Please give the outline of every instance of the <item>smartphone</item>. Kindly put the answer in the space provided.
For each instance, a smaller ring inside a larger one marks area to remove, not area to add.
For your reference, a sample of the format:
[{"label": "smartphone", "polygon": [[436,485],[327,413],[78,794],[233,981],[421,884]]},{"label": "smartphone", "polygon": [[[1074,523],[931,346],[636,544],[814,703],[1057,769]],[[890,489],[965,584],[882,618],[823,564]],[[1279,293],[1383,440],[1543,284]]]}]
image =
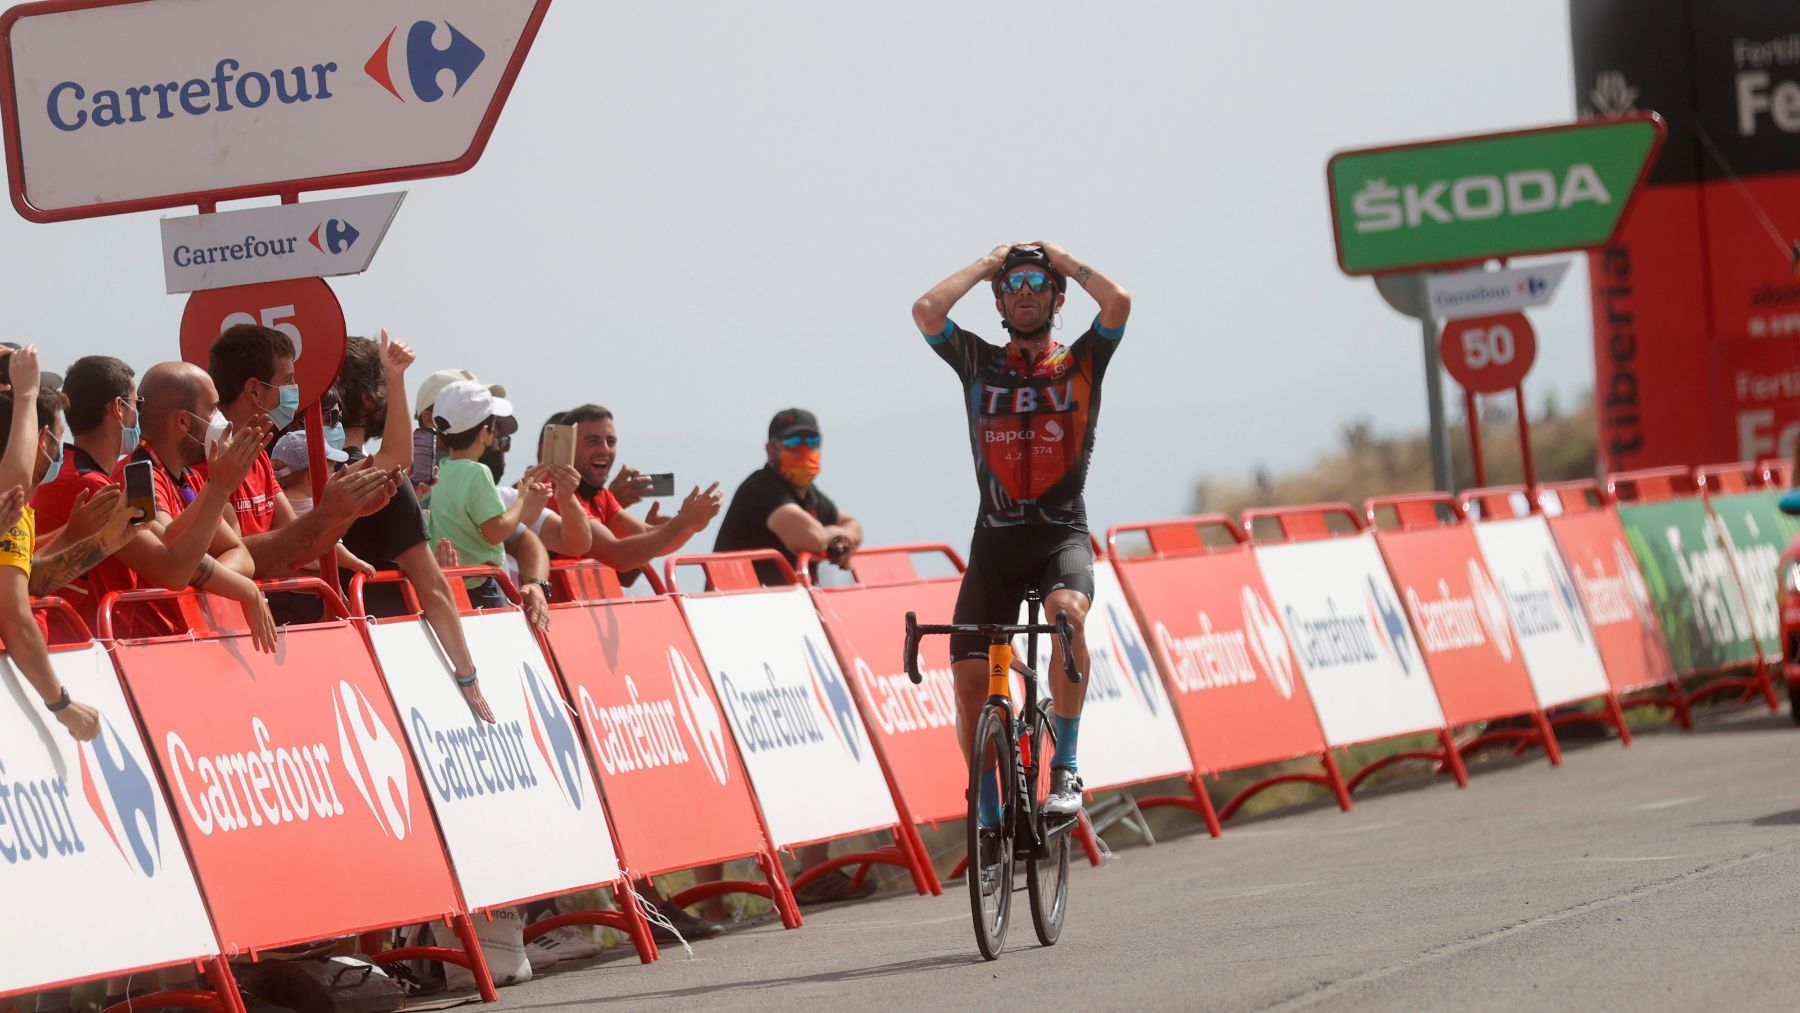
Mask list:
[{"label": "smartphone", "polygon": [[554,424],[545,426],[539,464],[573,466],[575,461],[575,427],[571,425]]},{"label": "smartphone", "polygon": [[414,485],[434,485],[437,475],[436,456],[437,435],[432,431],[424,428],[416,428],[413,433],[413,459],[409,478]]},{"label": "smartphone", "polygon": [[651,480],[647,493],[650,497],[667,497],[675,495],[674,473],[659,473],[657,474],[647,474],[643,477]]},{"label": "smartphone", "polygon": [[134,524],[145,523],[155,518],[156,510],[152,469],[153,463],[147,460],[129,462],[124,469],[124,493],[128,504],[142,512],[133,520]]}]

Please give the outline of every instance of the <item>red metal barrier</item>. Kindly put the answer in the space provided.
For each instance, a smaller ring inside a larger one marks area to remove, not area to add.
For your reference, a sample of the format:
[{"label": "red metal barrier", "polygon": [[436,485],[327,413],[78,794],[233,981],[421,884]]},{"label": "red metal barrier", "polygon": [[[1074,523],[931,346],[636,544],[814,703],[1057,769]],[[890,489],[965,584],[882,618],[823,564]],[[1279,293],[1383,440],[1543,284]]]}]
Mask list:
[{"label": "red metal barrier", "polygon": [[1765,485],[1776,488],[1791,488],[1794,483],[1794,461],[1786,458],[1768,458],[1757,462]]},{"label": "red metal barrier", "polygon": [[[280,589],[312,591],[322,598],[331,621],[282,631],[280,652],[272,656],[252,650],[243,633],[206,627],[181,636],[115,643],[115,658],[146,730],[226,956],[444,918],[454,926],[465,950],[431,947],[412,953],[469,967],[485,1000],[494,1001],[496,994],[393,708],[363,637],[348,621],[342,599],[323,582],[311,578],[279,583]],[[101,637],[112,639],[114,610],[136,604],[179,603],[184,613],[205,620],[222,612],[192,591],[141,590],[109,594],[100,607]],[[279,903],[272,900],[271,870],[280,871]]]},{"label": "red metal barrier", "polygon": [[1723,495],[1747,492],[1766,487],[1767,475],[1764,467],[1756,462],[1745,461],[1723,464],[1705,465],[1694,468],[1694,483],[1708,495]]},{"label": "red metal barrier", "polygon": [[[1347,503],[1337,502],[1293,507],[1255,508],[1244,512],[1242,526],[1252,545],[1259,546],[1324,540],[1358,536],[1366,530],[1365,518]],[[1467,771],[1447,724],[1436,728],[1421,728],[1416,731],[1436,733],[1440,747],[1433,750],[1402,750],[1379,758],[1364,766],[1345,785],[1350,792],[1377,772],[1396,763],[1409,760],[1425,760],[1437,764],[1437,773],[1451,775],[1459,787],[1467,785]],[[1329,723],[1321,716],[1328,743],[1335,747],[1344,747],[1382,740],[1387,736],[1333,742]]]},{"label": "red metal barrier", "polygon": [[1561,764],[1561,753],[1551,724],[1537,700],[1502,599],[1458,502],[1446,494],[1376,497],[1365,502],[1365,515],[1377,529],[1375,536],[1417,637],[1446,718],[1452,725],[1467,725],[1517,717],[1529,718],[1531,728],[1495,728],[1465,741],[1459,748],[1464,757],[1489,744],[1539,745],[1553,767]]},{"label": "red metal barrier", "polygon": [[[1205,516],[1115,526],[1107,532],[1106,545],[1134,613],[1149,636],[1152,651],[1174,704],[1195,768],[1187,779],[1189,794],[1140,798],[1139,807],[1178,806],[1198,813],[1213,836],[1252,797],[1276,785],[1297,782],[1317,785],[1333,795],[1342,809],[1350,809],[1350,796],[1325,740],[1304,681],[1298,678],[1244,533],[1227,516]],[[1216,814],[1202,776],[1317,755],[1323,772],[1293,771],[1265,777],[1242,789]],[[1127,555],[1119,551],[1119,538],[1137,534],[1147,539],[1149,554]]]},{"label": "red metal barrier", "polygon": [[[701,616],[714,617],[718,603],[734,599],[759,602],[743,606],[745,612],[778,606],[772,596],[783,593],[780,587],[761,585],[754,563],[771,563],[785,587],[801,591],[801,582],[786,559],[772,550],[669,557],[665,566],[665,586],[678,589],[677,572],[683,567],[698,567],[706,576],[708,591],[674,595],[715,680],[728,679],[727,667],[718,656],[726,649],[736,654],[744,637],[787,635],[800,637],[804,644],[782,644],[787,659],[795,648],[803,651],[795,663],[765,657],[761,662],[773,693],[808,692],[820,708],[814,718],[823,717],[832,737],[843,746],[844,771],[866,771],[859,752],[866,737],[873,752],[873,742],[854,694],[832,656],[828,638],[820,626],[816,644],[805,629],[791,631],[750,626],[710,642]],[[759,783],[755,768],[750,772],[773,844],[785,848],[855,836],[874,828],[892,832],[895,845],[836,857],[804,871],[792,881],[795,890],[834,869],[857,867],[856,879],[867,876],[869,864],[892,864],[908,871],[919,893],[930,892],[933,873],[928,855],[915,847],[916,834],[899,812],[900,802],[891,788],[893,778],[876,753],[873,768],[884,780],[894,821],[886,826],[792,838],[768,813],[775,802],[770,792],[802,790],[798,785]],[[773,757],[809,747],[790,736],[778,736],[765,748]],[[720,695],[736,723],[738,710],[722,691]],[[796,619],[817,625],[817,616],[808,602],[807,616]],[[761,643],[741,645],[750,654],[764,648]],[[772,759],[766,776],[773,778],[780,763]],[[819,771],[819,777],[837,777],[836,771]],[[806,680],[795,678],[804,669]],[[798,821],[809,826],[821,821]]]},{"label": "red metal barrier", "polygon": [[1699,487],[1691,470],[1683,467],[1673,466],[1614,473],[1607,477],[1607,493],[1617,502],[1655,502],[1695,493]]}]

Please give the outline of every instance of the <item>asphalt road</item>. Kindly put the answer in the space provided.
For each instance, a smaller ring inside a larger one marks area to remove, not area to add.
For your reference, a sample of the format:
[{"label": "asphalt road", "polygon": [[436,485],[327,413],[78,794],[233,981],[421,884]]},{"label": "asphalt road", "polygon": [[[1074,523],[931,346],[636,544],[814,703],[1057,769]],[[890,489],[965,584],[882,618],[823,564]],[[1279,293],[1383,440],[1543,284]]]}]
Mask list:
[{"label": "asphalt road", "polygon": [[1192,833],[1148,847],[1125,845],[1105,868],[1079,867],[1072,880],[1069,920],[1058,947],[1037,946],[1022,893],[1007,951],[995,964],[976,954],[964,887],[950,882],[941,898],[891,894],[874,901],[811,911],[798,931],[762,924],[696,945],[693,961],[674,948],[646,967],[616,946],[598,960],[501,991],[501,1009],[544,1010],[611,1004],[625,1008],[870,1009],[1069,1008],[1503,1010],[1556,1007],[1595,1010],[1790,1010],[1800,1005],[1795,977],[1800,940],[1800,735],[1783,714],[1748,708],[1703,717],[1697,732],[1653,728],[1622,749],[1616,741],[1571,745],[1559,770],[1539,760],[1479,766],[1468,789],[1421,778],[1374,789],[1349,813],[1309,806],[1229,825],[1222,839]]}]

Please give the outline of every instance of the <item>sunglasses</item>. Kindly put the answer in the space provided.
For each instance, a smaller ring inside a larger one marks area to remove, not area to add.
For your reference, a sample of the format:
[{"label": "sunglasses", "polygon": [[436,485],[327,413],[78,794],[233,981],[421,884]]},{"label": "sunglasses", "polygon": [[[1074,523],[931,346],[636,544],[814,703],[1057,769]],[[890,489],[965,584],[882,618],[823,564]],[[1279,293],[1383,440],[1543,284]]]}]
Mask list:
[{"label": "sunglasses", "polygon": [[795,434],[780,438],[777,443],[785,449],[797,449],[803,447],[810,449],[819,449],[822,444],[822,437],[817,434],[804,435],[800,434]]},{"label": "sunglasses", "polygon": [[1048,276],[1041,271],[1031,270],[1017,270],[1006,275],[1002,282],[1002,291],[1008,294],[1013,294],[1028,286],[1033,293],[1041,293],[1050,287],[1051,282]]}]

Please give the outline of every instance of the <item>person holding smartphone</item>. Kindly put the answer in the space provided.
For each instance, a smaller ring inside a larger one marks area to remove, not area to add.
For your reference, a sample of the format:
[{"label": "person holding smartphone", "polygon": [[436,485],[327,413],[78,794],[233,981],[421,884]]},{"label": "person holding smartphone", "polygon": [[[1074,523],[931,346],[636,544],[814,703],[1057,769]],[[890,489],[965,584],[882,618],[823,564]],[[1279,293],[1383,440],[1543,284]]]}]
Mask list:
[{"label": "person holding smartphone", "polygon": [[69,443],[60,449],[62,459],[53,476],[30,493],[41,553],[54,545],[65,553],[53,573],[43,558],[34,569],[34,594],[50,593],[35,589],[40,584],[51,584],[80,611],[97,600],[86,574],[106,556],[88,560],[67,553],[69,546],[94,533],[107,520],[104,511],[123,509],[130,523],[141,523],[150,513],[126,502],[131,494],[111,479],[117,462],[140,442],[140,407],[134,370],[122,360],[108,356],[85,356],[68,367],[61,388]]}]

